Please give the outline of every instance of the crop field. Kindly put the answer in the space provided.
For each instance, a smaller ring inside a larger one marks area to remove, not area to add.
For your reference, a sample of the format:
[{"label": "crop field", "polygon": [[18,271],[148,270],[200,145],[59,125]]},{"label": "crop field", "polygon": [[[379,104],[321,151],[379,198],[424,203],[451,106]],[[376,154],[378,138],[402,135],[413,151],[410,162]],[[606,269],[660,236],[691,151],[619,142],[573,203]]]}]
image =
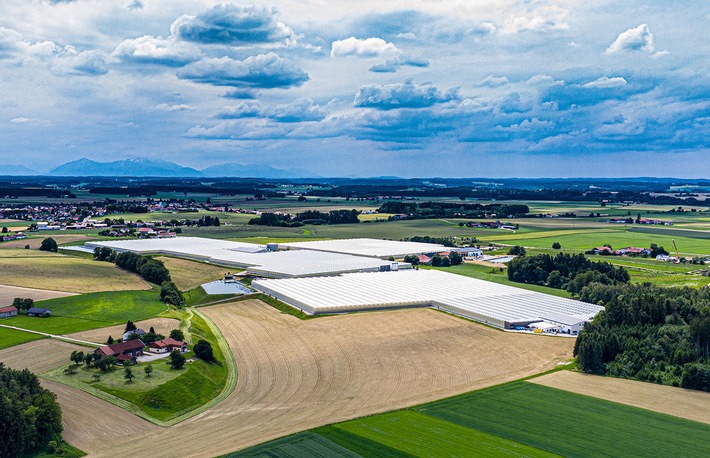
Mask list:
[{"label": "crop field", "polygon": [[89,241],[93,239],[85,230],[81,234],[77,231],[73,231],[73,233],[65,233],[57,234],[53,232],[51,233],[28,233],[28,238],[24,239],[5,242],[0,242],[0,248],[5,249],[25,249],[25,246],[29,245],[31,249],[37,249],[41,246],[41,242],[48,237],[53,238],[59,245],[66,244]]},{"label": "crop field", "polygon": [[36,301],[38,301],[60,297],[64,297],[74,295],[74,293],[28,288],[18,287],[14,286],[0,285],[0,306],[12,305],[14,298],[30,298]]},{"label": "crop field", "polygon": [[12,348],[7,348],[0,351],[0,362],[11,368],[20,370],[26,368],[38,375],[63,365],[69,364],[69,357],[72,351],[87,351],[87,347],[85,347],[54,339],[45,338],[22,344]]},{"label": "crop field", "polygon": [[180,290],[185,291],[198,287],[202,284],[223,278],[229,269],[204,263],[183,259],[174,258],[165,256],[161,256],[156,258],[163,262],[168,269],[172,280]]},{"label": "crop field", "polygon": [[[109,336],[116,338],[120,337],[124,333],[125,327],[125,321],[122,321],[121,324],[111,326],[92,329],[78,332],[66,335],[67,337],[94,342],[105,342]],[[145,320],[135,321],[131,319],[137,327],[148,331],[152,326],[156,333],[168,336],[171,330],[180,328],[180,320],[169,318],[152,318]]]},{"label": "crop field", "polygon": [[[47,318],[30,317],[23,315],[2,320],[2,324],[53,334],[66,334],[124,323],[128,320],[138,321],[156,316],[167,308],[160,300],[156,290],[150,291],[125,291],[101,293],[94,293],[42,301],[38,305],[52,310],[52,316]],[[26,333],[28,340],[35,340],[35,335]]]},{"label": "crop field", "polygon": [[73,256],[29,250],[10,250],[0,250],[0,270],[3,274],[1,282],[5,285],[79,293],[87,293],[103,291],[147,290],[151,288],[150,284],[146,282],[136,275],[122,270],[110,263],[100,262]]},{"label": "crop field", "polygon": [[[259,301],[249,300],[201,309],[219,328],[229,343],[236,359],[239,375],[235,391],[225,400],[204,413],[164,430],[157,436],[150,431],[131,435],[131,446],[137,449],[150,449],[156,457],[173,456],[176,449],[186,456],[211,457],[306,429],[408,406],[512,380],[548,369],[571,356],[573,340],[504,333],[441,313],[426,309],[367,313],[327,317],[305,321],[286,315]],[[81,438],[67,438],[70,442],[93,456],[115,456],[116,451],[125,449],[125,435],[118,434],[91,441],[92,428],[69,412],[64,415],[78,422]]]},{"label": "crop field", "polygon": [[527,380],[529,382],[597,398],[628,405],[695,421],[710,424],[710,394],[701,391],[681,389],[669,386],[624,379],[598,376],[569,371],[560,371]]},{"label": "crop field", "polygon": [[710,432],[710,425],[704,424],[620,404],[526,382],[517,382],[475,392],[414,408],[415,411],[480,431],[561,455],[583,457],[618,455],[629,456],[708,456],[710,452],[710,443],[705,439]]}]

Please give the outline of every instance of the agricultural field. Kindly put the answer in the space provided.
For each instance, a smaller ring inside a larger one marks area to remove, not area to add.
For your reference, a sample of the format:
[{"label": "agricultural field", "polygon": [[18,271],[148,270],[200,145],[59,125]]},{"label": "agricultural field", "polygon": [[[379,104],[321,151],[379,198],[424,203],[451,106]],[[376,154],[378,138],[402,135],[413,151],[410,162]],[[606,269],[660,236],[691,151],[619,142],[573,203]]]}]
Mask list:
[{"label": "agricultural field", "polygon": [[0,249],[25,249],[25,246],[29,245],[30,249],[34,250],[39,248],[43,240],[48,237],[53,238],[59,245],[68,244],[79,244],[95,239],[86,231],[65,231],[62,233],[28,233],[28,238],[17,240],[4,242],[0,242]]},{"label": "agricultural field", "polygon": [[[441,313],[426,309],[367,313],[302,320],[280,312],[262,302],[245,300],[201,309],[220,329],[234,354],[239,372],[236,389],[230,396],[204,413],[155,434],[151,428],[131,435],[132,448],[149,448],[156,457],[173,456],[176,449],[186,456],[211,457],[306,429],[408,406],[512,380],[551,368],[570,357],[573,340],[505,333]],[[76,417],[71,408],[66,408],[65,417],[77,426],[65,434],[68,441],[93,456],[112,456],[125,447],[125,435],[120,431],[106,438],[107,431],[93,432],[86,419]]]},{"label": "agricultural field", "polygon": [[88,293],[105,291],[148,290],[152,286],[135,274],[124,271],[112,264],[99,262],[78,257],[32,250],[14,249],[0,250],[0,270],[3,274],[1,281],[3,285],[52,290],[75,293]]},{"label": "agricultural field", "polygon": [[[710,446],[704,438],[710,430],[708,425],[617,403],[538,385],[538,379],[534,378],[526,382],[519,381],[477,391],[405,410],[371,416],[318,428],[234,453],[228,457],[269,457],[276,451],[286,451],[291,456],[309,456],[325,441],[345,448],[348,452],[338,456],[353,456],[347,453],[355,453],[359,456],[447,457],[452,456],[627,456],[707,456]],[[573,372],[555,371],[541,378],[552,378]],[[671,387],[682,398],[685,391]]]},{"label": "agricultural field", "polygon": [[[128,319],[138,321],[153,317],[166,310],[166,305],[161,301],[156,290],[147,291],[124,291],[86,294],[43,301],[35,305],[52,310],[52,316],[47,318],[28,317],[24,315],[3,319],[1,324],[53,334],[66,334],[125,323]],[[25,332],[26,341],[35,340],[38,336]],[[0,328],[0,337],[10,330]]]},{"label": "agricultural field", "polygon": [[201,284],[221,279],[227,273],[228,268],[221,267],[195,261],[164,256],[160,256],[155,259],[162,261],[169,270],[171,279],[180,290],[187,291],[199,287]]},{"label": "agricultural field", "polygon": [[0,285],[0,306],[12,305],[14,298],[30,298],[37,301],[61,297],[73,296],[75,293],[27,288],[12,286]]}]

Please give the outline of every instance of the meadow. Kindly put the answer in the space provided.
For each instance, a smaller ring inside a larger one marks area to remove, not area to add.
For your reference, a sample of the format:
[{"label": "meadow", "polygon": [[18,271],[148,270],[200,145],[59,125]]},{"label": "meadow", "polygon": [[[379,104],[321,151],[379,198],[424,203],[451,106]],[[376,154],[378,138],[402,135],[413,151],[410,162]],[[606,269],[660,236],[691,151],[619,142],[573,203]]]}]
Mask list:
[{"label": "meadow", "polygon": [[[495,457],[502,456],[559,456],[591,457],[600,456],[635,456],[658,457],[672,456],[701,457],[710,454],[710,444],[704,439],[710,431],[709,425],[522,381],[518,381],[465,394],[404,410],[375,415],[318,428],[240,451],[226,456],[233,457],[275,456],[275,450],[290,452],[289,456],[308,456],[327,440],[362,456],[420,456],[424,457],[471,456]],[[345,453],[330,456],[352,456]]]},{"label": "meadow", "polygon": [[180,290],[185,291],[191,290],[200,286],[201,284],[217,280],[222,279],[229,269],[201,262],[165,256],[160,256],[155,259],[162,261],[169,271],[171,279]]}]

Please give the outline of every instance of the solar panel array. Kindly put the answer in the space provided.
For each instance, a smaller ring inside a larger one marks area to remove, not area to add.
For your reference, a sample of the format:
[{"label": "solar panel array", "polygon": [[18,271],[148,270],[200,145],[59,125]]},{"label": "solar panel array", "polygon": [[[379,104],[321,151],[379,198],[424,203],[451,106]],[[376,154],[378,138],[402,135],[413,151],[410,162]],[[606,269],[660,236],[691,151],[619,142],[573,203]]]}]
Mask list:
[{"label": "solar panel array", "polygon": [[512,323],[535,321],[547,313],[554,312],[588,321],[601,310],[600,306],[509,286],[434,270],[408,270],[396,272],[364,273],[345,274],[335,277],[317,277],[275,280],[256,280],[251,284],[256,288],[298,307],[311,314],[334,313],[373,309],[420,306],[431,306],[503,328],[505,322]]}]

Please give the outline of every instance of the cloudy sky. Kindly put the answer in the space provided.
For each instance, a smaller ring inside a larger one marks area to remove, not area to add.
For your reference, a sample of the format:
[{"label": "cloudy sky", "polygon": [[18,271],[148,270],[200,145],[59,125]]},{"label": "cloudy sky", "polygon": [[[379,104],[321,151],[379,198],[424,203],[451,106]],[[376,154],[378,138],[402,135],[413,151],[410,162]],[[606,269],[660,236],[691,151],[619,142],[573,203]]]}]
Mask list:
[{"label": "cloudy sky", "polygon": [[198,169],[222,163],[266,164],[279,168],[301,168],[323,176],[484,176],[501,177],[650,176],[709,177],[710,173],[710,4],[707,0],[673,2],[588,0],[528,1],[492,0],[284,0],[223,3],[204,0],[4,0],[0,24],[0,157],[5,164],[23,164],[40,172],[81,157],[102,161],[140,157],[168,160]]}]

